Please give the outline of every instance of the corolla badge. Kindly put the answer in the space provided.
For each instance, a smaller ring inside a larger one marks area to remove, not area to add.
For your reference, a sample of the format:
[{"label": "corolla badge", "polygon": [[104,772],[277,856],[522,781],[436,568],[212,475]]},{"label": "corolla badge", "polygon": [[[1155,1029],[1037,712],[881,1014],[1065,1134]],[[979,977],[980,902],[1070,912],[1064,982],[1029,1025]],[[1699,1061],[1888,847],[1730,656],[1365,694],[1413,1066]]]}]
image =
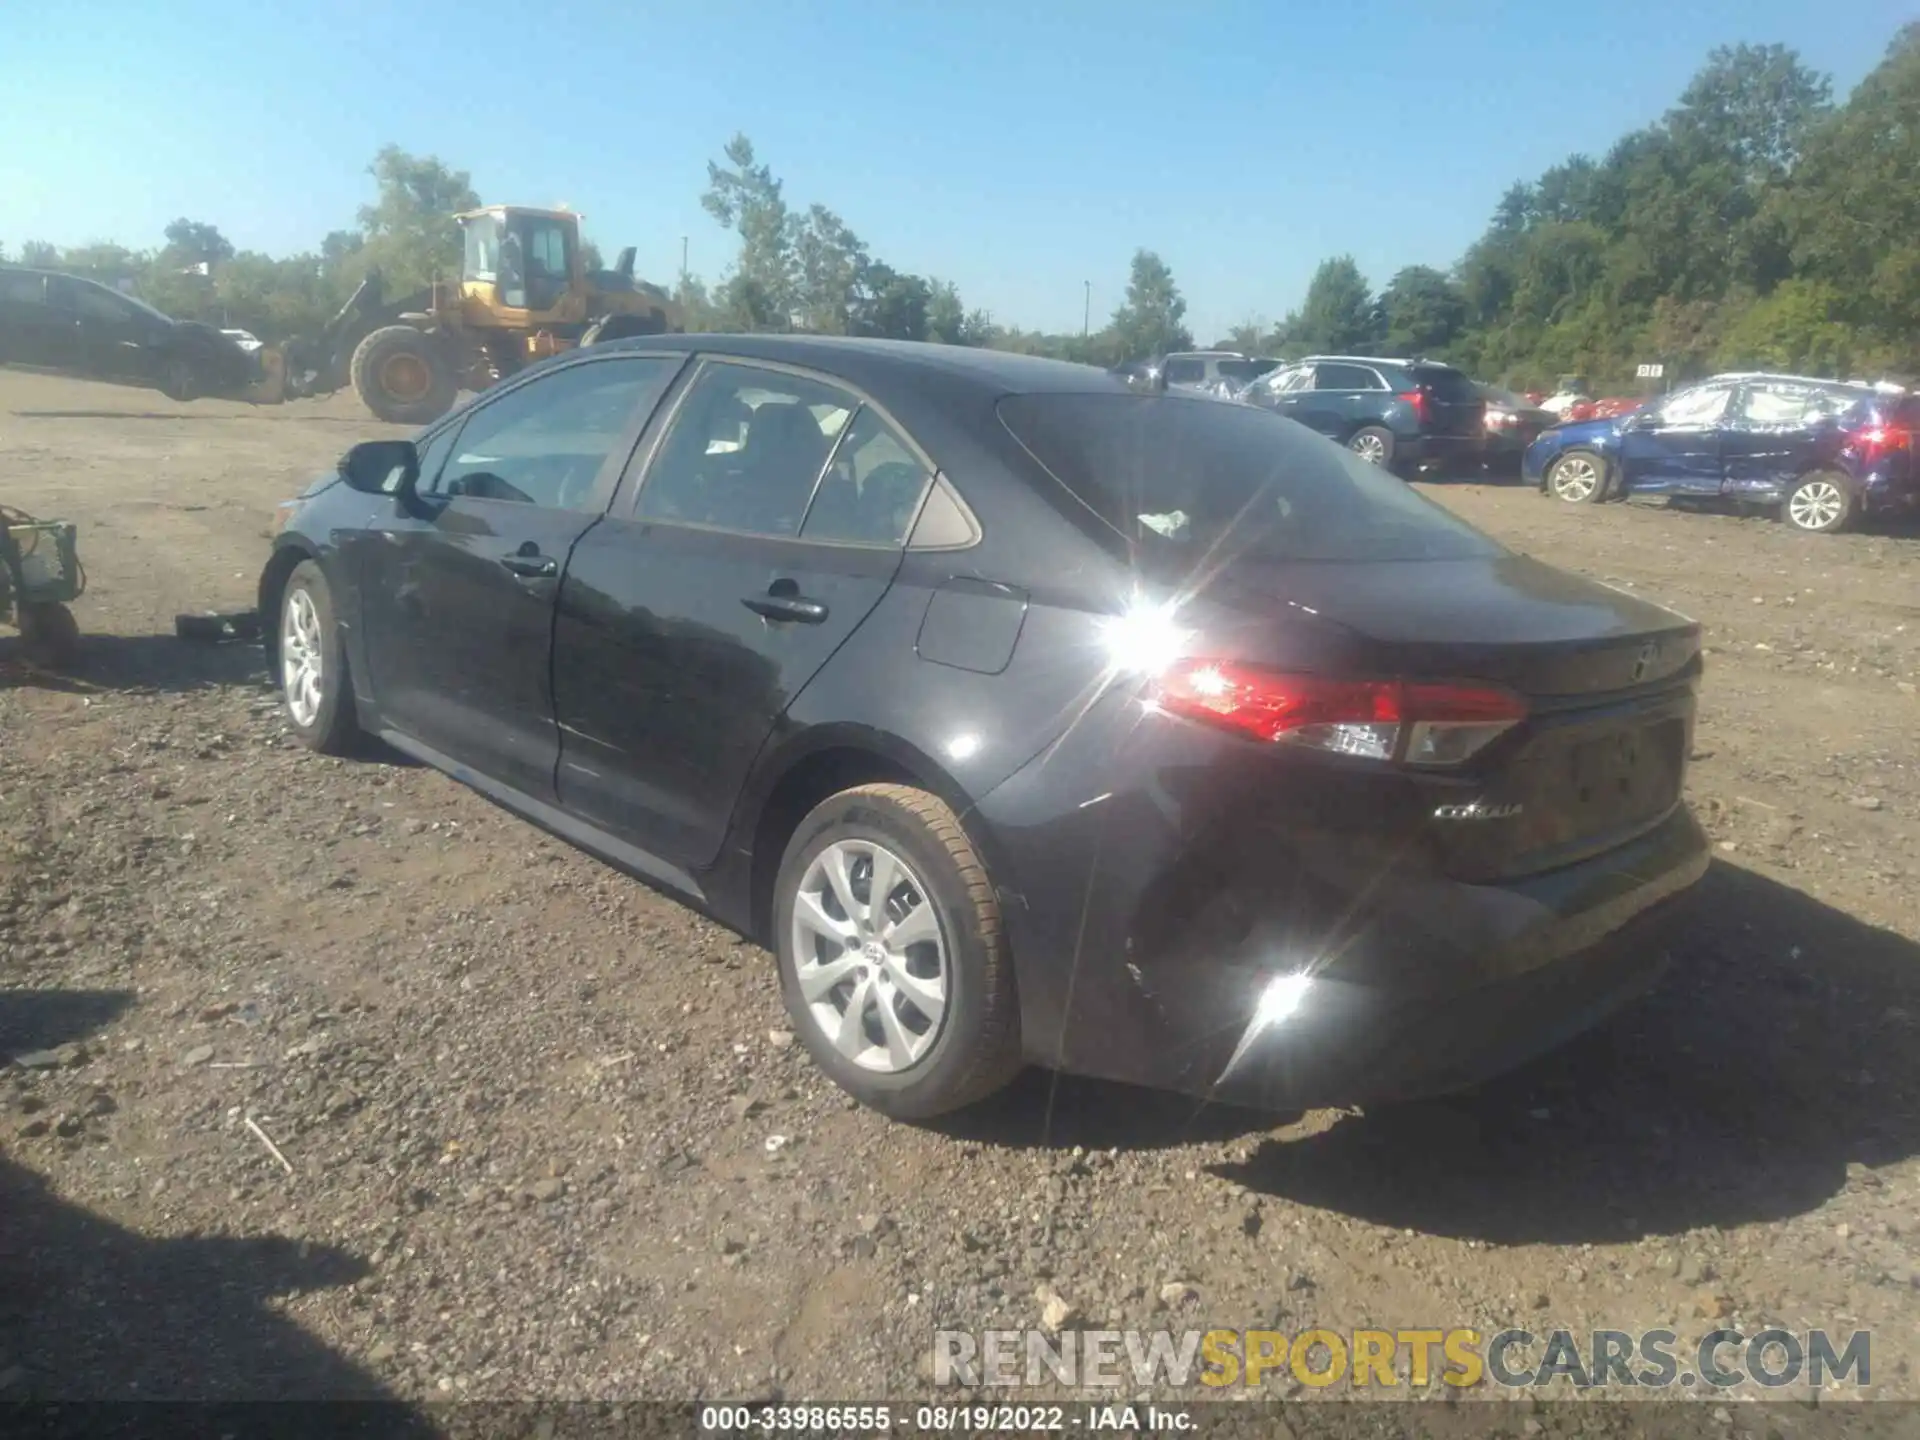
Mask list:
[{"label": "corolla badge", "polygon": [[1461,821],[1488,821],[1515,817],[1522,813],[1523,807],[1520,803],[1492,804],[1477,800],[1463,804],[1453,804],[1438,806],[1433,812],[1433,818],[1438,820]]}]

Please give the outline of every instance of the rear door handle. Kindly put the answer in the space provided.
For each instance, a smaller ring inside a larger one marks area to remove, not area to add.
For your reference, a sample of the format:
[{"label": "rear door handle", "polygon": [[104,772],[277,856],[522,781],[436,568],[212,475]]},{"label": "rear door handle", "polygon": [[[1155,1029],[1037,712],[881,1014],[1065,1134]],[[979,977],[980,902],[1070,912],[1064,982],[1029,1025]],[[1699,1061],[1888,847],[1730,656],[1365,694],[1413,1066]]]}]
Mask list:
[{"label": "rear door handle", "polygon": [[530,555],[516,553],[501,557],[499,563],[511,573],[520,578],[550,578],[558,573],[558,563],[555,559],[534,554]]},{"label": "rear door handle", "polygon": [[823,603],[794,594],[771,592],[766,594],[744,597],[742,603],[753,612],[771,620],[816,624],[824,622],[828,615],[828,607]]}]

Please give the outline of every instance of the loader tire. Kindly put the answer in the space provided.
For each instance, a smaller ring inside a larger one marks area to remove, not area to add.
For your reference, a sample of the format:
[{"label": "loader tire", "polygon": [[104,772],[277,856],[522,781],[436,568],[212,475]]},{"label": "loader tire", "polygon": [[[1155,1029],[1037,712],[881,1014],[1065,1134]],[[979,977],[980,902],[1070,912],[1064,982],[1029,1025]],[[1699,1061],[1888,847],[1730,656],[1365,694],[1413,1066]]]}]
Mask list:
[{"label": "loader tire", "polygon": [[425,425],[448,413],[457,398],[458,383],[442,347],[430,336],[410,325],[392,325],[372,331],[355,348],[349,368],[353,388],[374,416],[391,424]]}]

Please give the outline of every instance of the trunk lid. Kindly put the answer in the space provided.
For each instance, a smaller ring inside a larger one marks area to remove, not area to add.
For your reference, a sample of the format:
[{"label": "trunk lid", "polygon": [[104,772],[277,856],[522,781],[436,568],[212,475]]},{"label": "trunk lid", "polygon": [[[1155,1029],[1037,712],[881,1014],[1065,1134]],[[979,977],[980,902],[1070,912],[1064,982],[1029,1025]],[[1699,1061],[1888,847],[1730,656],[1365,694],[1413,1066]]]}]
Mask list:
[{"label": "trunk lid", "polygon": [[1465,373],[1446,366],[1430,365],[1413,365],[1408,370],[1422,396],[1426,417],[1424,428],[1430,434],[1457,437],[1476,437],[1485,433],[1486,401],[1480,389]]},{"label": "trunk lid", "polygon": [[1244,617],[1220,636],[1241,658],[1287,667],[1413,679],[1494,682],[1526,698],[1529,717],[1457,770],[1409,771],[1437,867],[1458,879],[1492,883],[1559,867],[1610,849],[1661,822],[1679,802],[1692,740],[1701,638],[1696,622],[1639,598],[1517,555],[1481,559],[1328,565],[1234,562],[1208,592]]}]

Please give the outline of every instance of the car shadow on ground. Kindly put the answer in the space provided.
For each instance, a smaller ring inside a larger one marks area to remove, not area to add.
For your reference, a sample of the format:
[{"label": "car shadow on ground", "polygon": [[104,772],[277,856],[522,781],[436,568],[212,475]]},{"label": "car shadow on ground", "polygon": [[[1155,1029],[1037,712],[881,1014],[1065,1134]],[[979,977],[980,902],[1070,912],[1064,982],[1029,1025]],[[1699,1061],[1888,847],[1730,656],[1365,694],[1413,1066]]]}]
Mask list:
[{"label": "car shadow on ground", "polygon": [[[65,1418],[92,1434],[150,1429],[164,1414],[122,1402],[162,1400],[216,1402],[301,1399],[387,1403],[358,1413],[315,1409],[311,1434],[332,1433],[377,1419],[381,1433],[428,1435],[423,1417],[399,1404],[374,1375],[320,1342],[271,1307],[272,1299],[353,1282],[367,1272],[365,1262],[341,1250],[270,1234],[146,1237],[60,1198],[46,1180],[26,1166],[9,1133],[9,1153],[0,1155],[0,1381],[7,1401],[115,1402],[97,1407],[84,1403]],[[129,993],[0,989],[0,1058],[81,1043],[127,1008]],[[8,1112],[24,1111],[44,1082],[15,1078],[0,1104]],[[88,1144],[85,1132],[63,1141],[56,1132],[32,1143],[80,1148]],[[195,1411],[207,1434],[230,1429]]]},{"label": "car shadow on ground", "polygon": [[[277,690],[267,670],[261,645],[249,640],[186,640],[174,635],[131,635],[82,635],[77,660],[60,674],[34,668],[20,658],[17,637],[0,634],[0,689],[30,687],[75,694],[185,694],[220,689],[240,690],[267,707],[277,706]],[[370,737],[353,759],[411,769],[420,763]]]},{"label": "car shadow on ground", "polygon": [[1716,862],[1692,903],[1696,907],[1674,948],[1675,971],[1661,990],[1590,1035],[1467,1098],[1346,1117],[1319,1134],[1266,1143],[1246,1162],[1215,1167],[1253,1190],[1390,1226],[1501,1244],[1609,1243],[1694,1229],[1761,1223],[1809,1212],[1851,1183],[1875,1184],[1870,1171],[1920,1152],[1920,947],[1743,868]]},{"label": "car shadow on ground", "polygon": [[929,1127],[951,1138],[1015,1149],[1153,1150],[1228,1140],[1273,1129],[1299,1117],[1214,1104],[1188,1097],[1106,1081],[1029,1069],[1002,1091],[979,1104],[928,1123]]},{"label": "car shadow on ground", "polygon": [[269,682],[260,645],[238,642],[209,643],[185,641],[174,635],[141,635],[81,634],[75,660],[57,673],[33,668],[21,655],[17,635],[0,632],[0,688],[31,687],[85,694],[98,691],[180,693],[230,687],[253,688],[266,695]]}]

